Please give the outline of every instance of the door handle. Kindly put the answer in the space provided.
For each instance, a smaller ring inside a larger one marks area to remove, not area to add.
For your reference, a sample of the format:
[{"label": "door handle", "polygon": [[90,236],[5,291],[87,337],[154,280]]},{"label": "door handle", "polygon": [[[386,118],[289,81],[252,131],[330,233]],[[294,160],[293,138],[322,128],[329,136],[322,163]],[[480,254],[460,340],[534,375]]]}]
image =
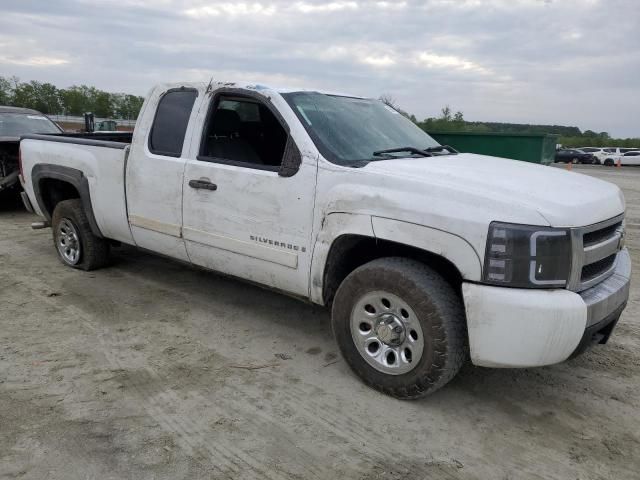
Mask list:
[{"label": "door handle", "polygon": [[197,189],[203,189],[212,191],[216,191],[217,189],[217,185],[210,182],[211,181],[203,180],[190,180],[188,185],[192,188]]}]

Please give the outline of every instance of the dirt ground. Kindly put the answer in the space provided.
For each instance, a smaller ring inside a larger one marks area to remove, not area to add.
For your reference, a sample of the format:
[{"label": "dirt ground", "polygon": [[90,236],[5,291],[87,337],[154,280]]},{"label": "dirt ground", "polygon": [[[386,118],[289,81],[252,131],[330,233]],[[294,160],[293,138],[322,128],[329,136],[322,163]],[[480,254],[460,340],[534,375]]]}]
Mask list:
[{"label": "dirt ground", "polygon": [[117,250],[113,267],[88,274],[63,267],[54,254],[49,229],[33,231],[28,227],[35,218],[16,207],[3,206],[0,219],[0,478],[49,479],[336,479],[640,479],[640,168],[583,167],[573,169],[611,181],[623,187],[627,200],[628,245],[634,260],[634,282],[629,305],[610,342],[562,365],[530,370],[490,370],[467,365],[453,382],[435,395],[417,402],[400,402],[369,389],[351,374],[333,343],[327,311],[259,288],[127,248]]}]

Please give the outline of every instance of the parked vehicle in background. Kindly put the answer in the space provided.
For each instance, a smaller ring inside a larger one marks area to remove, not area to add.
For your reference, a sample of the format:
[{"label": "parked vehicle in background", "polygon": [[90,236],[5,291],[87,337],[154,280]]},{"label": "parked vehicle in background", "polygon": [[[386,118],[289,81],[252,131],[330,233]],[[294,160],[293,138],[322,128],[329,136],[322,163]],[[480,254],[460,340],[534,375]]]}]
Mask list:
[{"label": "parked vehicle in background", "polygon": [[618,155],[611,155],[606,158],[604,162],[604,166],[615,166],[619,161],[621,165],[640,165],[640,151],[626,151],[628,152]]},{"label": "parked vehicle in background", "polygon": [[455,376],[469,355],[474,364],[490,367],[531,367],[559,363],[597,343],[606,343],[627,303],[632,262],[624,243],[625,199],[617,186],[588,176],[523,162],[456,151],[440,144],[402,115],[378,100],[310,91],[275,89],[263,86],[222,82],[206,84],[164,84],[154,88],[146,98],[132,138],[101,142],[95,133],[80,137],[28,135],[20,142],[25,206],[44,218],[39,227],[51,225],[56,253],[64,265],[89,271],[107,265],[112,244],[129,244],[294,295],[331,309],[333,331],[341,353],[354,372],[372,387],[402,399],[418,398],[439,389]]},{"label": "parked vehicle in background", "polygon": [[602,164],[606,158],[610,156],[610,152],[607,152],[605,148],[593,147],[580,147],[576,149],[592,155],[598,160],[597,164]]},{"label": "parked vehicle in background", "polygon": [[593,155],[582,151],[577,149],[563,149],[557,151],[555,155],[555,162],[571,163],[575,163],[590,164],[597,163],[597,158]]},{"label": "parked vehicle in background", "polygon": [[0,106],[0,192],[12,190],[19,188],[19,182],[18,177],[19,173],[18,162],[19,141],[22,135],[39,133],[43,134],[58,133],[63,131],[46,116],[35,110],[6,106]]},{"label": "parked vehicle in background", "polygon": [[603,149],[608,155],[607,159],[613,155],[621,155],[628,152],[632,151],[636,151],[640,150],[640,147],[632,147],[634,148],[627,147],[623,148],[617,147],[607,147]]}]

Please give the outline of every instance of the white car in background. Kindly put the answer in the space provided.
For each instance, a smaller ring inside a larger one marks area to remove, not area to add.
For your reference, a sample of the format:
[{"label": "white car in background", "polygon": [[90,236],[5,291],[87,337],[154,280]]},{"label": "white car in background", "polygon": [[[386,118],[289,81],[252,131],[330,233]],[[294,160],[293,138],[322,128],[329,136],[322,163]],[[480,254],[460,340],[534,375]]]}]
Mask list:
[{"label": "white car in background", "polygon": [[632,151],[628,151],[624,153],[620,154],[609,154],[604,161],[604,166],[614,166],[620,161],[622,165],[640,165],[640,150],[636,150]]},{"label": "white car in background", "polygon": [[576,150],[584,151],[583,152],[592,154],[598,161],[599,164],[601,164],[612,154],[605,148],[593,147],[581,147]]},{"label": "white car in background", "polygon": [[628,152],[632,151],[636,151],[640,150],[640,147],[636,148],[637,147],[628,147],[624,148],[616,147],[608,147],[603,149],[609,156],[612,155],[622,155]]}]

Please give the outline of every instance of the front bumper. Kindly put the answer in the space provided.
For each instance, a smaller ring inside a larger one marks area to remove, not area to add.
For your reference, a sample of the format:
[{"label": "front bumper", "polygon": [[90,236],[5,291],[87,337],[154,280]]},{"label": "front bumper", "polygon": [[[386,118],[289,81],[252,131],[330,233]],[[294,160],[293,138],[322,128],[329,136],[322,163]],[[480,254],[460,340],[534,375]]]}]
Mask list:
[{"label": "front bumper", "polygon": [[472,363],[477,365],[492,367],[533,367],[557,363],[581,352],[593,342],[600,343],[606,342],[628,300],[631,271],[631,260],[627,250],[623,249],[617,255],[615,272],[602,282],[580,293],[563,290],[539,290],[498,287],[463,282],[463,294],[466,312]]}]

